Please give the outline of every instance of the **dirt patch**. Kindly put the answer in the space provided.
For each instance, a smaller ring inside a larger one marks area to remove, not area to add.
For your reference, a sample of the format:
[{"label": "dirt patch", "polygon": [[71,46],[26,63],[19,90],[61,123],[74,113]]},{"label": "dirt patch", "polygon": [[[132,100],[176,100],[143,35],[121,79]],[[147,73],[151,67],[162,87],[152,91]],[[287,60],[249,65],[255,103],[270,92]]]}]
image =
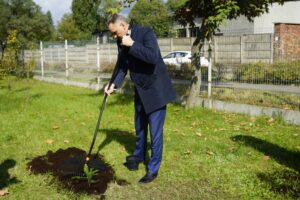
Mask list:
[{"label": "dirt patch", "polygon": [[129,184],[123,180],[116,180],[114,171],[110,165],[106,163],[101,156],[94,158],[95,154],[91,156],[92,158],[90,163],[93,168],[94,165],[98,172],[91,178],[92,182],[88,183],[88,180],[83,171],[84,167],[86,154],[83,150],[76,148],[69,148],[64,150],[62,149],[57,150],[56,152],[48,151],[46,155],[39,156],[35,158],[27,164],[28,168],[33,174],[37,174],[52,173],[54,177],[62,183],[61,185],[66,188],[71,190],[76,193],[85,193],[89,194],[98,195],[104,194],[110,182],[115,182],[120,185],[124,185]]}]

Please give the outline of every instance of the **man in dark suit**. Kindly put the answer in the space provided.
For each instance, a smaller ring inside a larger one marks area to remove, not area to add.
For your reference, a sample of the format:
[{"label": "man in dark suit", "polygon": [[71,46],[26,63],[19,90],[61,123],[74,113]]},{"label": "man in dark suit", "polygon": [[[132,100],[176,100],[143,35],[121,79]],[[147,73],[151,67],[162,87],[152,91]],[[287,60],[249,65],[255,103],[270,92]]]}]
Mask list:
[{"label": "man in dark suit", "polygon": [[114,80],[110,88],[105,87],[105,92],[109,95],[120,86],[128,71],[130,72],[130,77],[134,84],[135,92],[135,96],[134,100],[135,106],[135,119],[136,141],[136,147],[133,155],[127,157],[127,167],[131,170],[136,170],[139,162],[144,162],[147,148],[147,134],[149,125],[151,140],[151,156],[147,168],[147,172],[145,176],[140,179],[139,183],[149,183],[157,177],[162,158],[163,142],[163,127],[166,114],[166,105],[176,98],[175,92],[172,86],[171,81],[161,55],[157,40],[153,31],[149,28],[133,25],[129,25],[126,18],[120,15],[113,15],[109,17],[107,24],[108,29],[118,41],[118,48],[119,52],[117,65],[118,69]]}]

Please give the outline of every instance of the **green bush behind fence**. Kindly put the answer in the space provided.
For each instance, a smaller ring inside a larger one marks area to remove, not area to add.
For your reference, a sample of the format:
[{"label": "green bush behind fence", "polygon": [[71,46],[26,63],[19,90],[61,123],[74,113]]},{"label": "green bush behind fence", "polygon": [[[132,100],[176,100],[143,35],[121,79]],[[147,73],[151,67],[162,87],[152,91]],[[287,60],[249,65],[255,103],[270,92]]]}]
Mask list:
[{"label": "green bush behind fence", "polygon": [[266,83],[279,84],[300,84],[300,61],[278,61],[280,62],[275,62],[271,64],[264,63],[260,62],[256,63],[242,64],[234,69],[234,76],[236,80],[244,82]]},{"label": "green bush behind fence", "polygon": [[[262,62],[242,64],[234,66],[226,66],[222,64],[218,63],[214,64],[212,70],[212,79],[215,81],[234,81],[250,83],[255,83],[284,84],[291,84],[300,85],[300,60],[296,61],[281,61],[275,62],[271,64]],[[190,64],[183,64],[180,70],[176,69],[176,67],[168,64],[168,70],[172,78],[183,79],[190,80],[194,72],[194,71]],[[208,72],[207,67],[202,67],[202,80],[207,80],[207,76]]]}]

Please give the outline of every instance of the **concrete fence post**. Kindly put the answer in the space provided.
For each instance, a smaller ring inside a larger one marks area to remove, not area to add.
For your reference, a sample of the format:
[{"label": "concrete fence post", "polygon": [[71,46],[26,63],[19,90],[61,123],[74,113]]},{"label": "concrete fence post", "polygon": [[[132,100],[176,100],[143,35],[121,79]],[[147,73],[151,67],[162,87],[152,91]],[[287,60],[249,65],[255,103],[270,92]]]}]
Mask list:
[{"label": "concrete fence post", "polygon": [[268,63],[273,63],[274,53],[274,34],[270,34],[270,62]]},{"label": "concrete fence post", "polygon": [[69,41],[65,40],[65,66],[66,76],[67,80],[69,76],[69,72],[68,59],[68,42]]},{"label": "concrete fence post", "polygon": [[51,65],[55,64],[54,63],[53,54],[54,54],[53,50],[54,51],[53,47],[50,52],[51,54]]},{"label": "concrete fence post", "polygon": [[212,54],[211,39],[208,42],[208,98],[211,98],[211,92],[212,76]]},{"label": "concrete fence post", "polygon": [[244,36],[240,36],[240,64],[243,64],[245,59],[244,57],[245,57],[244,51],[245,47],[245,40]]},{"label": "concrete fence post", "polygon": [[217,62],[217,40],[216,42],[217,38],[215,36],[213,41],[214,43],[213,47],[214,55],[213,53],[214,60],[214,64],[218,63]]},{"label": "concrete fence post", "polygon": [[43,47],[43,43],[44,42],[40,41],[40,58],[41,70],[42,80],[44,77],[44,62]]},{"label": "concrete fence post", "polygon": [[109,41],[108,44],[109,52],[108,50],[109,56],[109,63],[112,64],[112,60],[111,51],[111,44]]},{"label": "concrete fence post", "polygon": [[97,74],[98,72],[97,77],[97,84],[100,84],[100,39],[98,35],[97,37]]}]

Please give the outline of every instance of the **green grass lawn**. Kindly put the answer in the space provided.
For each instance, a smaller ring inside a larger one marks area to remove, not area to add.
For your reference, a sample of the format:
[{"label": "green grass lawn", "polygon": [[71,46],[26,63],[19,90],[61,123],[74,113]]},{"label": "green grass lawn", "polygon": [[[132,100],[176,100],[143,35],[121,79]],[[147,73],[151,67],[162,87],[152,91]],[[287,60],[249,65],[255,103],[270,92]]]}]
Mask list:
[{"label": "green grass lawn", "polygon": [[[212,199],[300,199],[300,127],[285,124],[280,121],[264,117],[255,118],[243,115],[221,112],[200,108],[186,110],[180,105],[169,105],[164,132],[164,149],[163,162],[157,179],[152,183],[145,185],[137,184],[138,180],[145,174],[145,168],[142,164],[138,171],[132,172],[127,170],[123,165],[126,156],[132,153],[134,147],[133,104],[131,96],[117,94],[109,97],[102,121],[101,130],[96,141],[95,150],[99,147],[100,152],[115,171],[116,176],[130,183],[124,187],[112,182],[105,193],[106,199]],[[46,83],[33,80],[12,80],[10,89],[6,80],[0,80],[0,183],[0,189],[8,188],[9,193],[0,199],[24,199],[28,200],[43,199],[98,199],[84,194],[79,195],[62,188],[58,182],[50,174],[42,175],[32,175],[27,168],[27,163],[37,156],[44,155],[49,151],[54,151],[71,147],[79,148],[87,151],[91,141],[103,95],[91,90]],[[5,165],[9,159],[10,166]]]}]

